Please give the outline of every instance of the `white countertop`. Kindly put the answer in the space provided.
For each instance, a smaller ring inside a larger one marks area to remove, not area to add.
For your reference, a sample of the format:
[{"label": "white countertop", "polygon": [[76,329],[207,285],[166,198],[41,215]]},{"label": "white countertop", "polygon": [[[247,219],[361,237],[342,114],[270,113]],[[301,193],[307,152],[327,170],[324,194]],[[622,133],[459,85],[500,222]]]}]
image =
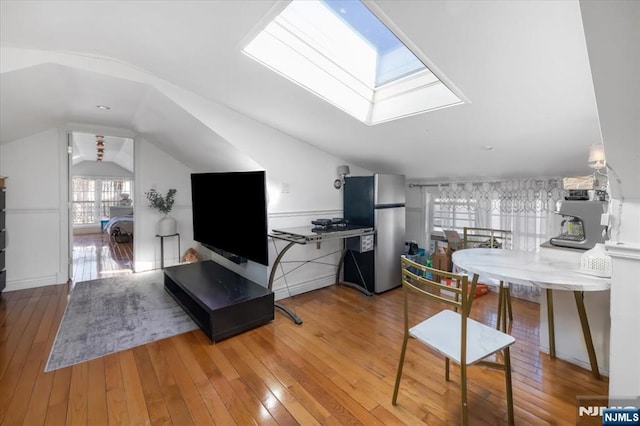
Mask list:
[{"label": "white countertop", "polygon": [[454,251],[452,255],[452,262],[458,267],[468,272],[514,283],[558,290],[581,291],[602,291],[610,289],[611,283],[609,278],[602,278],[580,272],[580,257],[569,259],[565,256],[554,255],[553,251],[546,250],[537,253],[514,250],[509,250],[485,248],[473,248]]}]

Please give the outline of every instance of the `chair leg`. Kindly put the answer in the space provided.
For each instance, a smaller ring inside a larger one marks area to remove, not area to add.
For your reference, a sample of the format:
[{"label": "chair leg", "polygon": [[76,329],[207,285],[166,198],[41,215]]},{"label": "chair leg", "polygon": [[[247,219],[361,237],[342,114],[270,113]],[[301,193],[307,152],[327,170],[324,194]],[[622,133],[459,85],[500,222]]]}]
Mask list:
[{"label": "chair leg", "polygon": [[461,382],[461,425],[466,426],[468,423],[467,394],[467,383],[466,366],[462,362],[460,366]]},{"label": "chair leg", "polygon": [[504,366],[505,370],[506,392],[507,399],[508,417],[508,425],[514,425],[514,411],[513,404],[512,381],[511,372],[510,351],[509,347],[504,349]]},{"label": "chair leg", "polygon": [[450,360],[447,356],[447,358],[445,358],[445,377],[446,381],[448,381],[450,380],[449,376],[450,378],[449,372],[450,374]]},{"label": "chair leg", "polygon": [[403,340],[403,343],[399,363],[397,373],[392,400],[392,404],[395,405],[397,404],[397,399],[402,372],[406,351],[408,339],[408,335],[405,333]]}]

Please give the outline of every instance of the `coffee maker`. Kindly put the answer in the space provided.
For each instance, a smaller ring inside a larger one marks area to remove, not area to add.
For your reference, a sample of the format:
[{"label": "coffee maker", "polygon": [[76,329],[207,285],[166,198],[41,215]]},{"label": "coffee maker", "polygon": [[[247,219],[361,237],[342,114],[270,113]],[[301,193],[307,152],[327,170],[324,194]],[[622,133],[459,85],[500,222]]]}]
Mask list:
[{"label": "coffee maker", "polygon": [[550,244],[555,246],[582,249],[586,250],[593,248],[596,244],[605,242],[605,236],[606,226],[601,225],[601,215],[607,211],[607,201],[575,200],[565,200],[558,202],[558,209],[555,213],[563,216],[561,233],[557,236],[550,239]]}]

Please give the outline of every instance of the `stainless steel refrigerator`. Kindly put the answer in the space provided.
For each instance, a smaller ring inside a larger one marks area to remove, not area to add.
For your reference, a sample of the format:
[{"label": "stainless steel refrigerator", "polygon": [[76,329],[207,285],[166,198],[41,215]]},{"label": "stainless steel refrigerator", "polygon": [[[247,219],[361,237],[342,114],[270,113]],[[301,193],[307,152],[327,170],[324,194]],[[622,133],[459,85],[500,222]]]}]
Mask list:
[{"label": "stainless steel refrigerator", "polygon": [[404,248],[406,219],[405,212],[405,176],[394,174],[375,174],[371,176],[362,176],[346,177],[343,189],[344,201],[344,217],[350,225],[373,226],[375,230],[374,245],[373,250],[366,251],[349,249],[344,259],[344,280],[366,288],[369,292],[380,293],[401,285],[401,257]]}]

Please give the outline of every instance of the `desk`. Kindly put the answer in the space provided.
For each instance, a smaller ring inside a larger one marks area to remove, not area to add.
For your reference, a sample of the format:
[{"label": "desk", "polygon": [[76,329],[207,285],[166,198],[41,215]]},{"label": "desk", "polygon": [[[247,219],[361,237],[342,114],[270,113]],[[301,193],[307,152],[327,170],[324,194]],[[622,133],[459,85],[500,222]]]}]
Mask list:
[{"label": "desk", "polygon": [[157,234],[155,237],[160,238],[161,258],[161,269],[164,269],[164,239],[166,238],[173,237],[177,237],[178,239],[178,264],[180,261],[180,234],[178,233],[174,233],[176,234],[162,235]]},{"label": "desk", "polygon": [[585,291],[605,291],[610,289],[611,284],[609,278],[602,278],[585,274],[579,272],[579,265],[562,258],[557,258],[549,254],[485,248],[462,249],[453,253],[452,262],[460,268],[468,272],[512,283],[539,287],[545,289],[547,298],[547,308],[549,335],[550,356],[555,359],[555,339],[552,290],[573,291],[583,334],[584,341],[586,345],[592,372],[596,378],[600,378],[597,360],[583,299]]},{"label": "desk", "polygon": [[[349,226],[342,226],[331,228],[327,230],[320,230],[312,226],[304,226],[299,227],[280,229],[274,229],[268,236],[289,242],[277,256],[272,266],[267,289],[272,290],[274,278],[277,268],[286,252],[293,246],[297,244],[317,243],[318,249],[323,241],[338,239],[344,239],[352,237],[360,237],[374,234],[375,230],[371,227]],[[341,257],[337,266],[336,282],[356,289],[369,296],[373,295],[367,289],[355,284],[346,282],[340,282],[340,274],[347,250],[346,245],[342,251]],[[289,316],[296,324],[301,324],[302,320],[292,311],[284,305],[274,302],[275,307],[279,309]]]}]

